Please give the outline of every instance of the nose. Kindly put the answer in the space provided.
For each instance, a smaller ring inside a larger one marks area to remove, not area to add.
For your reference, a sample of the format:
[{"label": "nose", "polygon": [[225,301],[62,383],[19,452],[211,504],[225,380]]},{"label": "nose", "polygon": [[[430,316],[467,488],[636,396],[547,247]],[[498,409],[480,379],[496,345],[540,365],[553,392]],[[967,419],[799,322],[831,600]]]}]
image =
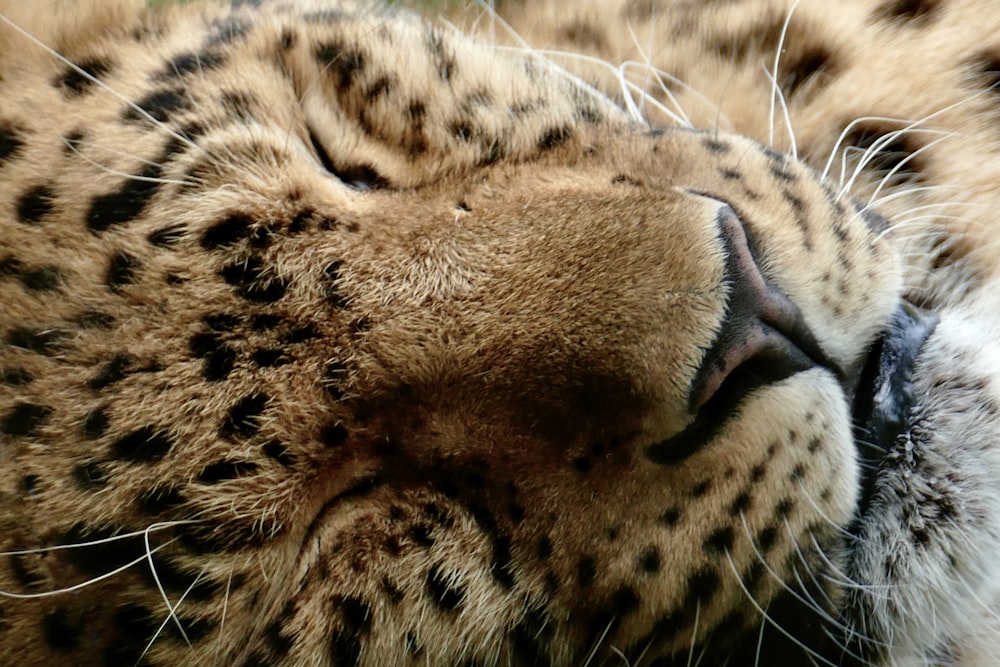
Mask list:
[{"label": "nose", "polygon": [[728,292],[725,312],[716,338],[705,354],[690,387],[689,408],[694,415],[721,402],[732,408],[744,395],[761,386],[781,381],[797,373],[818,366],[836,369],[836,365],[828,359],[804,320],[801,311],[781,290],[769,283],[760,268],[757,255],[743,223],[731,207],[726,204],[719,209],[717,217],[720,237],[725,249],[724,282]]}]

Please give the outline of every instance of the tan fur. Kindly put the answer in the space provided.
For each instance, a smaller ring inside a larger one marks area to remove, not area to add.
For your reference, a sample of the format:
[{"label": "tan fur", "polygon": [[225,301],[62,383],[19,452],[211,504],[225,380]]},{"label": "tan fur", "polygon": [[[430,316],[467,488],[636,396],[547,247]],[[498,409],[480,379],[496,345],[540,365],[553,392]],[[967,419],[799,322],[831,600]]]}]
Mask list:
[{"label": "tan fur", "polygon": [[[621,80],[594,66],[491,45],[491,17],[454,16],[479,42],[442,23],[366,2],[210,3],[151,10],[129,3],[82,3],[50,13],[10,1],[0,7],[0,344],[0,591],[0,664],[319,665],[474,664],[688,664],[754,664],[759,631],[765,657],[805,662],[763,616],[788,625],[833,665],[854,651],[883,666],[978,665],[995,651],[1000,574],[991,564],[1000,541],[1000,456],[989,446],[1000,433],[1000,352],[976,348],[976,332],[999,332],[992,289],[998,246],[987,233],[1000,180],[994,98],[974,69],[1000,31],[1000,13],[986,0],[957,0],[923,17],[883,18],[873,3],[802,1],[789,22],[782,58],[810,76],[796,83],[779,67],[800,161],[778,107],[771,151],[768,70],[790,2],[610,2],[513,4],[503,9],[532,45],[589,54],[611,63],[642,57],[685,82],[670,88],[695,129],[680,128],[650,103],[642,106],[657,132],[614,99]],[[829,361],[743,395],[682,458],[664,445],[699,421],[693,387],[738,292],[720,222],[738,213],[768,286],[790,298]],[[917,364],[915,417],[888,458],[916,457],[904,476],[887,463],[868,514],[858,515],[861,468],[852,430],[851,390],[845,387],[904,298],[938,312],[942,322]],[[905,147],[931,145],[881,191],[877,217],[864,208],[886,170],[868,169],[839,197],[840,159],[826,181],[820,173],[844,125],[864,115],[920,120],[937,134],[908,133]],[[635,69],[635,81],[672,107],[654,73]],[[804,55],[821,46],[830,54],[815,72]],[[954,511],[936,523],[924,511]]]}]

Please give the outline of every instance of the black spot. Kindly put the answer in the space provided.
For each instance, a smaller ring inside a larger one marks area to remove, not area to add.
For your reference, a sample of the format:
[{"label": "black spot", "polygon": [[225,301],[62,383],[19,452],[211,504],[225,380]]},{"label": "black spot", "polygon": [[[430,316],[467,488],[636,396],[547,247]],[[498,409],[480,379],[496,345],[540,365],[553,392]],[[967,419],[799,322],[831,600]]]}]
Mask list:
[{"label": "black spot", "polygon": [[515,569],[511,551],[511,541],[509,537],[503,536],[495,536],[492,540],[492,555],[490,571],[493,577],[500,585],[509,590],[513,588],[515,582],[514,573]]},{"label": "black spot", "polygon": [[175,89],[157,90],[148,94],[137,102],[135,106],[129,106],[123,114],[123,119],[127,121],[144,121],[150,117],[160,123],[167,121],[174,112],[187,110],[192,107],[193,101],[184,88],[176,88]]},{"label": "black spot", "polygon": [[[241,667],[272,667],[272,662],[259,653],[251,653],[245,661],[241,663]],[[250,0],[233,0],[233,2],[244,2]]]},{"label": "black spot", "polygon": [[623,173],[619,173],[612,177],[610,181],[611,185],[621,184],[625,184],[637,187],[641,187],[643,185],[642,181]]},{"label": "black spot", "polygon": [[117,635],[107,646],[102,653],[102,659],[105,667],[116,667],[122,665],[143,665],[143,658],[147,645],[156,632],[159,624],[150,611],[144,607],[134,604],[126,604],[116,610],[113,619],[113,626]]},{"label": "black spot", "polygon": [[276,440],[272,440],[263,446],[262,450],[264,455],[274,460],[284,467],[290,467],[294,465],[296,461],[295,456],[282,444]]},{"label": "black spot", "polygon": [[0,383],[9,386],[19,386],[27,384],[34,379],[30,372],[21,367],[0,368]]},{"label": "black spot", "polygon": [[99,576],[126,566],[135,560],[143,558],[147,553],[143,535],[121,536],[121,531],[106,527],[93,527],[75,524],[59,537],[57,543],[65,545],[74,545],[75,548],[64,551],[66,560],[83,574]]},{"label": "black spot", "polygon": [[78,129],[68,133],[64,136],[62,138],[64,144],[63,153],[67,155],[71,155],[77,152],[79,145],[86,135],[82,130]]},{"label": "black spot", "polygon": [[355,636],[343,635],[334,633],[331,639],[330,646],[330,653],[332,660],[332,664],[341,667],[355,667],[360,664],[361,644],[359,638]]},{"label": "black spot", "polygon": [[287,230],[291,234],[297,234],[306,230],[311,222],[318,217],[315,211],[310,208],[306,208],[295,215],[289,224]]},{"label": "black spot", "polygon": [[700,482],[694,486],[691,490],[691,498],[699,498],[704,496],[711,487],[711,480],[707,479]]},{"label": "black spot", "polygon": [[39,574],[31,565],[31,555],[22,553],[14,553],[9,556],[8,561],[11,571],[15,578],[22,587],[32,589],[40,588],[45,581],[45,577]]},{"label": "black spot", "polygon": [[618,589],[613,593],[610,602],[610,607],[615,617],[620,618],[633,612],[639,607],[640,599],[635,590],[630,587],[626,586]]},{"label": "black spot", "polygon": [[531,665],[549,665],[553,663],[545,647],[552,641],[554,624],[553,620],[540,610],[530,610],[516,626],[511,630],[514,652],[517,658],[516,664]]},{"label": "black spot", "polygon": [[45,641],[49,648],[59,652],[66,652],[75,648],[78,643],[81,628],[71,622],[67,610],[63,608],[58,608],[45,614],[42,619],[42,630]]},{"label": "black spot", "polygon": [[295,611],[294,602],[289,601],[282,610],[278,618],[269,624],[265,629],[265,634],[268,645],[273,655],[280,657],[285,657],[294,645],[292,638],[282,632],[294,617]]},{"label": "black spot", "polygon": [[592,106],[585,104],[578,104],[575,113],[576,118],[588,124],[596,124],[602,122],[604,119],[604,115],[598,110]]},{"label": "black spot", "polygon": [[53,210],[54,191],[47,185],[39,185],[31,188],[18,198],[16,209],[18,220],[26,224],[34,224],[38,223]]},{"label": "black spot", "polygon": [[244,214],[234,213],[213,224],[201,236],[201,246],[206,249],[213,249],[234,244],[248,237],[253,220]]},{"label": "black spot", "polygon": [[356,597],[348,596],[349,597],[335,598],[333,603],[335,607],[339,607],[341,611],[343,620],[343,627],[345,631],[353,635],[357,635],[365,633],[369,630],[371,622],[371,610],[368,604]]},{"label": "black spot", "polygon": [[699,601],[704,605],[712,599],[719,589],[720,585],[720,580],[718,575],[713,571],[709,569],[702,569],[697,571],[689,577],[687,584],[687,591],[686,598],[695,601]]},{"label": "black spot", "polygon": [[718,555],[727,553],[731,550],[734,539],[734,533],[732,528],[727,526],[715,530],[704,540],[703,547],[709,554]]},{"label": "black spot", "polygon": [[87,382],[87,386],[91,389],[97,391],[125,378],[127,374],[127,368],[132,362],[132,358],[128,355],[124,353],[118,353],[111,360],[104,364],[92,378]]},{"label": "black spot", "polygon": [[[157,588],[161,586],[166,591],[184,595],[185,601],[209,601],[223,589],[220,584],[204,576],[198,578],[197,574],[191,574],[181,571],[172,561],[162,558],[156,558],[156,579],[153,578],[153,573],[149,567],[143,568],[143,576],[148,586]],[[227,582],[231,590],[235,590],[239,583],[237,575]]]},{"label": "black spot", "polygon": [[99,462],[95,461],[87,462],[75,464],[72,470],[72,477],[78,489],[85,491],[91,491],[102,488],[107,484],[107,477],[106,466]]},{"label": "black spot", "polygon": [[435,70],[442,81],[450,81],[457,68],[457,64],[454,55],[448,51],[442,33],[435,29],[428,31],[427,40],[427,45],[434,62]]},{"label": "black spot", "polygon": [[786,99],[796,94],[802,86],[822,73],[829,75],[833,68],[832,63],[833,55],[825,46],[812,46],[796,56],[783,58],[780,64],[779,81]]},{"label": "black spot", "polygon": [[295,328],[288,332],[284,337],[284,341],[291,345],[299,344],[310,340],[319,339],[323,337],[313,324],[309,323]]},{"label": "black spot", "polygon": [[866,161],[865,168],[873,172],[877,179],[887,177],[891,172],[897,181],[910,183],[924,180],[923,172],[923,162],[919,156],[914,158],[914,154],[922,148],[914,139],[911,133],[892,134],[900,129],[876,123],[855,123],[845,135],[843,142],[844,146],[854,146],[863,150]]},{"label": "black spot", "polygon": [[363,95],[367,103],[373,103],[377,101],[379,97],[386,95],[393,90],[395,84],[387,76],[382,76],[365,88]]},{"label": "black spot", "polygon": [[51,407],[39,404],[24,402],[18,402],[0,420],[0,433],[12,436],[26,436],[33,435],[37,427],[44,424],[53,411]]},{"label": "black spot", "polygon": [[862,206],[858,212],[861,216],[867,227],[873,234],[880,236],[889,230],[890,226],[890,221],[869,206]]},{"label": "black spot", "polygon": [[26,268],[20,273],[20,279],[25,288],[34,291],[52,291],[59,288],[61,281],[61,272],[58,267],[51,265],[45,265],[45,266]]},{"label": "black spot", "polygon": [[105,282],[112,291],[117,292],[125,285],[132,284],[137,281],[136,272],[141,268],[141,261],[133,255],[123,251],[120,251],[111,257],[106,273]]},{"label": "black spot", "polygon": [[553,544],[550,537],[546,535],[542,535],[535,543],[535,553],[539,560],[546,560],[551,557],[553,550]]},{"label": "black spot", "polygon": [[23,141],[20,132],[8,123],[0,121],[0,167],[9,159],[16,156],[19,152],[23,145]]},{"label": "black spot", "polygon": [[185,499],[179,490],[173,487],[157,487],[145,491],[139,494],[136,500],[136,505],[139,510],[144,513],[151,516],[159,516],[179,506],[185,502]]},{"label": "black spot", "polygon": [[259,549],[270,541],[279,538],[284,528],[283,526],[273,526],[268,529],[260,525],[259,520],[248,519],[246,520],[231,519],[223,523],[199,523],[187,525],[177,531],[181,541],[188,550],[197,555],[213,553],[237,553],[242,551]]},{"label": "black spot", "polygon": [[1,260],[0,261],[0,276],[19,276],[24,267],[23,263],[17,258],[12,255],[8,255]]},{"label": "black spot", "polygon": [[986,51],[972,58],[968,62],[968,66],[971,74],[974,81],[983,88],[989,90],[996,95],[1000,95],[1000,51]]},{"label": "black spot", "polygon": [[224,343],[219,345],[214,349],[207,352],[204,356],[202,373],[204,378],[208,381],[215,382],[225,379],[234,368],[236,359],[236,351],[229,345]]},{"label": "black spot", "polygon": [[363,190],[384,189],[390,187],[389,181],[378,173],[371,165],[361,164],[344,167],[331,169],[331,173],[345,183],[355,188]]},{"label": "black spot", "polygon": [[219,313],[208,314],[202,317],[202,321],[211,331],[224,332],[230,331],[239,326],[241,321],[239,316],[223,312]]},{"label": "black spot", "polygon": [[179,614],[177,618],[180,628],[177,622],[172,622],[166,626],[166,631],[168,635],[176,644],[186,646],[190,643],[197,642],[216,630],[217,626],[216,622],[210,619],[204,618],[189,618]]},{"label": "black spot", "polygon": [[[798,179],[794,173],[788,171],[785,164],[772,164],[769,169],[770,173],[777,179],[787,183],[795,183]],[[801,205],[794,207],[798,210],[802,210],[805,204],[801,204],[802,200],[785,191],[786,194],[795,199]]]},{"label": "black spot", "polygon": [[585,587],[592,583],[596,576],[597,571],[596,568],[597,565],[595,556],[590,555],[584,555],[579,560],[577,566],[577,577],[580,587]]},{"label": "black spot", "polygon": [[363,70],[365,66],[365,59],[362,53],[353,49],[349,49],[338,43],[328,42],[317,46],[314,53],[317,60],[323,70],[336,79],[339,90],[342,93],[352,86],[356,78]]},{"label": "black spot", "polygon": [[942,6],[941,0],[888,0],[876,8],[872,14],[873,20],[901,23],[906,23],[919,26],[925,25],[936,16],[937,12]]},{"label": "black spot", "polygon": [[667,509],[663,514],[661,514],[658,520],[660,524],[667,528],[673,528],[678,522],[680,518],[680,511],[677,507]]},{"label": "black spot", "polygon": [[418,546],[426,548],[432,546],[435,540],[432,534],[433,528],[425,524],[418,523],[411,526],[408,532],[410,539]]},{"label": "black spot", "polygon": [[264,411],[270,399],[269,395],[259,392],[255,392],[243,397],[230,408],[221,428],[222,435],[231,438],[248,438],[254,435],[260,429],[259,418]]},{"label": "black spot", "polygon": [[208,484],[212,484],[222,481],[235,479],[249,475],[253,473],[258,469],[255,463],[247,461],[219,461],[204,468],[199,475],[198,481]]},{"label": "black spot", "polygon": [[36,329],[25,327],[16,327],[8,331],[6,338],[7,343],[13,346],[23,348],[42,355],[53,355],[61,349],[61,341],[65,339],[67,335],[65,331],[53,329]]},{"label": "black spot", "polygon": [[719,154],[723,154],[728,153],[731,149],[730,143],[714,138],[709,138],[705,137],[701,142],[704,147],[711,152]]},{"label": "black spot", "polygon": [[87,329],[102,328],[109,328],[114,322],[114,317],[100,311],[88,310],[82,312],[76,319],[77,324],[82,328]]},{"label": "black spot", "polygon": [[322,428],[320,434],[320,441],[327,447],[336,447],[341,445],[348,438],[349,433],[346,427],[341,423],[336,423],[327,425]]},{"label": "black spot", "polygon": [[112,226],[126,223],[138,217],[158,191],[161,185],[160,180],[163,168],[158,164],[151,164],[146,166],[132,178],[128,178],[113,192],[95,197],[92,201],[86,217],[87,227],[96,234],[105,231]]},{"label": "black spot", "polygon": [[547,130],[541,135],[537,142],[537,146],[539,150],[548,150],[559,146],[565,143],[571,139],[573,135],[573,129],[567,126],[554,127]]},{"label": "black spot", "polygon": [[282,349],[274,348],[265,348],[253,352],[251,357],[253,362],[259,367],[264,368],[280,366],[286,364],[289,360]]},{"label": "black spot", "polygon": [[738,517],[744,514],[751,504],[752,497],[749,491],[743,491],[735,497],[729,507],[729,512],[731,516]]},{"label": "black spot", "polygon": [[183,238],[187,230],[183,223],[173,223],[164,227],[149,233],[147,240],[152,244],[161,247],[169,247],[174,245]]},{"label": "black spot", "polygon": [[188,345],[189,349],[194,356],[198,358],[204,358],[220,348],[223,343],[218,333],[214,332],[200,332],[193,335],[189,340]]},{"label": "black spot", "polygon": [[164,431],[151,426],[144,426],[129,433],[113,442],[111,446],[111,453],[114,458],[130,462],[141,463],[149,463],[158,461],[165,457],[174,444],[172,438]]},{"label": "black spot", "polygon": [[180,78],[192,73],[199,73],[219,67],[225,63],[225,57],[217,51],[204,51],[200,53],[190,52],[182,53],[171,59],[157,76],[158,80],[167,80],[173,78]]},{"label": "black spot", "polygon": [[775,526],[767,526],[757,535],[757,542],[761,551],[768,551],[776,542],[778,535],[778,528]]},{"label": "black spot", "polygon": [[277,276],[266,276],[261,260],[257,257],[249,257],[244,260],[232,262],[224,266],[221,271],[222,278],[235,288],[240,296],[250,301],[268,303],[276,301],[283,297],[288,288],[287,280]]},{"label": "black spot", "polygon": [[654,574],[660,570],[661,564],[661,556],[658,549],[654,546],[649,546],[638,556],[637,563],[639,569],[642,573],[649,574]]},{"label": "black spot", "polygon": [[88,413],[84,419],[83,428],[83,436],[89,440],[95,440],[103,436],[109,425],[109,418],[107,412],[107,407],[100,407]]},{"label": "black spot", "polygon": [[[754,24],[749,25],[739,33],[735,34],[726,31],[707,37],[705,42],[708,47],[715,51],[721,60],[735,64],[742,64],[752,57],[764,54],[772,59],[784,29],[784,17],[771,15]],[[797,31],[793,28],[789,28],[789,33],[793,34]]]},{"label": "black spot", "polygon": [[280,324],[282,320],[280,316],[272,313],[262,313],[254,316],[249,324],[254,331],[266,331],[275,328]]},{"label": "black spot", "polygon": [[341,276],[342,261],[337,260],[329,263],[324,269],[325,284],[324,287],[324,297],[333,306],[339,308],[343,308],[347,306],[348,302],[339,290],[339,283]]},{"label": "black spot", "polygon": [[463,587],[450,580],[442,570],[440,565],[435,565],[427,574],[426,585],[432,599],[443,611],[454,611],[464,603],[465,591]]},{"label": "black spot", "polygon": [[787,497],[781,500],[775,507],[775,515],[780,518],[784,519],[791,513],[795,506],[795,502],[791,498]]},{"label": "black spot", "polygon": [[83,94],[103,76],[111,70],[113,64],[105,58],[93,58],[81,61],[72,66],[68,65],[64,71],[55,81],[55,85],[62,88],[66,96],[72,98]]}]

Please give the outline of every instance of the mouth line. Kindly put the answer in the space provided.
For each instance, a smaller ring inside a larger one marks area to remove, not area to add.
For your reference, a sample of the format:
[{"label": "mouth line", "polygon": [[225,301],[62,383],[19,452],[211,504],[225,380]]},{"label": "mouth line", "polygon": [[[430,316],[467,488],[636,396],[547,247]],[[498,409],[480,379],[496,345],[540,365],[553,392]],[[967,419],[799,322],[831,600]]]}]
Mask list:
[{"label": "mouth line", "polygon": [[902,301],[880,337],[872,346],[853,390],[848,396],[853,395],[852,415],[853,433],[861,467],[861,494],[856,513],[855,523],[866,514],[874,493],[880,465],[900,435],[910,427],[915,400],[914,385],[915,363],[924,344],[936,327],[939,318],[936,313]]}]

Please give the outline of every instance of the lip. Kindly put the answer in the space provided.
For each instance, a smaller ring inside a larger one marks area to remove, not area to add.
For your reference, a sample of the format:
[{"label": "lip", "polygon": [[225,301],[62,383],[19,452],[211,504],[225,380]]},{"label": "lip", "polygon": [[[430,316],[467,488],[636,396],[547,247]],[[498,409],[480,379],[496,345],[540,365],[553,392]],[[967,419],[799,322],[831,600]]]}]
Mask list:
[{"label": "lip", "polygon": [[856,515],[858,519],[865,515],[873,497],[881,463],[898,439],[910,426],[914,417],[913,410],[916,400],[914,382],[916,361],[925,343],[936,327],[939,318],[936,313],[902,301],[887,325],[881,337],[873,344],[853,390],[852,412],[854,428],[854,439],[862,469],[861,496]]}]

